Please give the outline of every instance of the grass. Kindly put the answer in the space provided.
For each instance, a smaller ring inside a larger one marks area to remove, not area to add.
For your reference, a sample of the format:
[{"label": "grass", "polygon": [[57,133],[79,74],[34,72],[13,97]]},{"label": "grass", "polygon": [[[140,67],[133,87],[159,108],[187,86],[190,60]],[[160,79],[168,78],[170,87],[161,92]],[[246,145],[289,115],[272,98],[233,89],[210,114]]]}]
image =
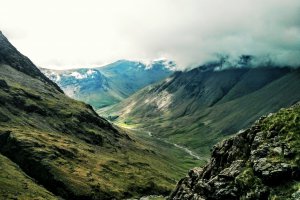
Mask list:
[{"label": "grass", "polygon": [[57,197],[39,185],[32,179],[25,174],[16,164],[12,162],[7,158],[1,155],[0,156],[0,199],[8,199],[31,200],[43,200],[41,199],[55,200],[59,198]]},{"label": "grass", "polygon": [[[54,175],[54,180],[64,184],[66,189],[84,196],[96,190],[102,190],[116,197],[139,196],[142,194],[162,194],[167,195],[172,190],[176,183],[191,167],[200,165],[199,161],[191,159],[190,157],[181,151],[168,146],[161,147],[160,144],[149,141],[145,143],[138,137],[130,135],[135,141],[136,145],[131,147],[129,143],[127,148],[113,149],[107,149],[88,145],[75,137],[63,136],[58,133],[53,133],[36,131],[32,129],[25,130],[11,129],[14,140],[22,145],[26,145],[26,149],[13,152],[5,152],[9,157],[22,165],[22,160],[28,154],[32,157],[42,158],[33,169],[39,171],[43,174],[48,173]],[[24,168],[25,171],[42,182],[50,181],[47,176],[44,181],[39,175],[33,174]],[[52,170],[49,172],[44,170],[47,168]],[[30,136],[27,135],[30,131]]]},{"label": "grass", "polygon": [[[105,199],[138,197],[146,195],[167,195],[175,186],[178,180],[185,175],[189,168],[203,164],[203,161],[195,160],[182,151],[171,146],[144,136],[133,131],[125,131],[112,126],[107,122],[96,115],[91,108],[82,102],[75,101],[56,91],[53,87],[4,65],[0,69],[0,78],[8,83],[9,89],[0,89],[0,98],[3,102],[0,106],[0,112],[9,119],[0,121],[0,153],[20,166],[20,173],[26,174],[40,183],[45,191],[50,191],[54,194],[69,199]],[[18,199],[22,195],[30,195],[30,190],[26,191],[21,190]],[[0,189],[4,189],[5,185],[0,183]],[[9,195],[9,191],[2,194]]]},{"label": "grass", "polygon": [[[288,69],[269,68],[271,69],[258,68],[251,70],[238,78],[236,84],[218,101],[218,95],[222,94],[221,86],[231,83],[232,81],[225,82],[239,73],[227,71],[216,72],[215,74],[205,74],[203,75],[190,72],[183,73],[179,76],[175,76],[171,82],[162,82],[150,86],[143,89],[111,108],[101,112],[104,116],[113,118],[115,123],[124,124],[148,130],[159,136],[181,145],[189,147],[201,155],[209,156],[211,147],[221,140],[247,127],[260,117],[271,112],[276,112],[282,107],[286,107],[291,105],[300,99],[299,87],[300,83],[299,75],[299,71],[295,70],[288,73]],[[165,109],[158,109],[154,98],[167,91],[172,94],[171,103],[169,107]],[[202,94],[201,88],[206,88],[212,93]],[[214,100],[214,104],[205,104],[209,100]],[[189,87],[184,83],[194,84],[194,87]],[[210,83],[206,86],[206,80]]]}]

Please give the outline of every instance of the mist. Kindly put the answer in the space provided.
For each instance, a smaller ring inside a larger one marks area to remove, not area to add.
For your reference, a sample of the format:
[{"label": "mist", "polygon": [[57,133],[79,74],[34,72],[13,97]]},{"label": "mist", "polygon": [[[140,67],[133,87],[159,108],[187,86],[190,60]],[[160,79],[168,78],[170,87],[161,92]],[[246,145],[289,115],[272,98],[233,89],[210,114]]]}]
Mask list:
[{"label": "mist", "polygon": [[61,1],[57,0],[47,1],[30,0],[26,1],[11,0],[1,3],[0,18],[1,30],[18,49],[32,59],[38,66],[57,69],[99,66],[122,59],[135,60],[147,62],[159,58],[165,58],[175,61],[180,69],[185,69],[200,65],[215,59],[219,54],[229,55],[233,58],[237,58],[241,55],[252,55],[257,58],[268,58],[278,65],[300,66],[300,0],[294,0],[189,0],[115,0]]}]

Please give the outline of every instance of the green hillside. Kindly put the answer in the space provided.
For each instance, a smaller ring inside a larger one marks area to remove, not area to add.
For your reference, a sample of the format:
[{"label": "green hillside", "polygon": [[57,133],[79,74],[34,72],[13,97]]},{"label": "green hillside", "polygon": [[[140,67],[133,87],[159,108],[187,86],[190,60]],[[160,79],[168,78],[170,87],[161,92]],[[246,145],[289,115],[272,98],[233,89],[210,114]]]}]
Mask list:
[{"label": "green hillside", "polygon": [[27,200],[36,199],[42,199],[57,200],[58,198],[38,184],[31,178],[24,173],[17,165],[5,157],[0,154],[0,164],[1,168],[0,177],[0,199],[15,199],[15,198]]},{"label": "green hillside", "polygon": [[168,194],[180,176],[184,174],[186,170],[192,166],[203,162],[192,158],[185,153],[169,146],[159,147],[159,142],[151,141],[141,137],[137,137],[134,133],[126,132],[113,126],[107,121],[97,115],[90,105],[69,98],[60,90],[58,86],[41,73],[31,61],[16,50],[0,32],[0,168],[6,170],[0,170],[0,196],[15,199],[49,199],[59,197],[66,199],[118,199],[153,194]]},{"label": "green hillside", "polygon": [[282,107],[290,106],[300,99],[300,71],[295,69],[267,67],[262,67],[258,68],[244,68],[230,69],[221,71],[207,70],[199,68],[186,72],[178,72],[161,82],[150,86],[140,91],[119,104],[105,111],[98,112],[118,124],[141,128],[152,132],[154,136],[166,138],[170,141],[183,145],[195,150],[202,155],[208,155],[211,147],[221,139],[241,129],[245,128],[261,116],[268,113],[276,111]]}]

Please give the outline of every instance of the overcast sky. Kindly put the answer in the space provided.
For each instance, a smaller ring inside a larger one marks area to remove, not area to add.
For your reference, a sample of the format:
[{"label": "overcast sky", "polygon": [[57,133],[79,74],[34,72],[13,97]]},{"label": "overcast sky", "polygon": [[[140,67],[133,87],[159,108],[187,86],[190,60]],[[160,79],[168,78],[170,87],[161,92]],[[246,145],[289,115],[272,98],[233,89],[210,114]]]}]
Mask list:
[{"label": "overcast sky", "polygon": [[141,60],[146,61],[159,58],[166,58],[176,61],[181,68],[187,66],[204,62],[211,59],[217,53],[225,53],[235,56],[241,54],[268,55],[280,63],[287,63],[291,65],[300,65],[300,0],[80,0],[0,0],[0,25],[2,31],[17,48],[39,66],[57,69],[98,66],[121,59]]}]

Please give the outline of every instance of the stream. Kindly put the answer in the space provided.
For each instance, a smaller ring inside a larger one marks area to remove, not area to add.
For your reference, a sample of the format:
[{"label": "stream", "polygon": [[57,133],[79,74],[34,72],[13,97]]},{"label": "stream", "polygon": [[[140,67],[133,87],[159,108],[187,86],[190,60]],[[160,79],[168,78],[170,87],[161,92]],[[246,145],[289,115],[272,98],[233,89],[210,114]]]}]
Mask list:
[{"label": "stream", "polygon": [[[172,145],[177,148],[186,153],[192,157],[198,160],[204,160],[202,159],[208,160],[202,157],[201,157],[191,150],[185,147],[175,143],[169,141],[165,139],[154,136],[153,136],[152,132],[139,129],[134,128],[130,128],[126,127],[126,129],[128,129],[140,132],[142,135],[142,133],[147,136],[160,141],[167,144]],[[168,198],[163,196],[157,195],[151,195],[149,196],[145,196],[138,199],[126,199],[129,200],[164,200]]]},{"label": "stream", "polygon": [[[202,159],[203,159],[194,152],[191,150],[183,146],[179,145],[175,143],[173,143],[165,139],[164,139],[157,137],[155,138],[157,139],[164,142],[168,144],[170,144],[174,146],[179,149],[183,150],[184,151],[191,156],[199,160]],[[152,133],[149,131],[147,131],[148,136],[153,137]]]},{"label": "stream", "polygon": [[[126,127],[126,129],[134,130],[135,131],[144,132],[150,137],[152,137],[163,142],[174,146],[179,149],[180,149],[188,154],[192,157],[197,159],[198,160],[208,160],[206,159],[202,157],[201,157],[191,150],[185,147],[175,143],[173,143],[165,139],[164,139],[157,137],[153,137],[153,136],[152,132],[139,129],[134,128],[130,128]],[[125,128],[124,126],[123,128]]]}]

